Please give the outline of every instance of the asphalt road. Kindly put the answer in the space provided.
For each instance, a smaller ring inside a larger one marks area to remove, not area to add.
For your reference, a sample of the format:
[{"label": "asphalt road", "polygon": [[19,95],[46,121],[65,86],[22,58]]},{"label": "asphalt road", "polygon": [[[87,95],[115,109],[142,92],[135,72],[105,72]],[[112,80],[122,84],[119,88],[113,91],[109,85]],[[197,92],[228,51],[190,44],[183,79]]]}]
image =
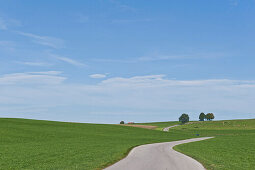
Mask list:
[{"label": "asphalt road", "polygon": [[169,131],[169,129],[180,125],[178,124],[179,125],[168,126],[170,127],[163,128],[163,131]]},{"label": "asphalt road", "polygon": [[159,143],[143,145],[133,148],[126,158],[123,159],[109,167],[104,170],[205,170],[205,168],[197,161],[187,156],[172,149],[175,145],[192,142],[204,140],[212,138],[213,137],[204,137],[200,138],[196,138],[178,141]]}]

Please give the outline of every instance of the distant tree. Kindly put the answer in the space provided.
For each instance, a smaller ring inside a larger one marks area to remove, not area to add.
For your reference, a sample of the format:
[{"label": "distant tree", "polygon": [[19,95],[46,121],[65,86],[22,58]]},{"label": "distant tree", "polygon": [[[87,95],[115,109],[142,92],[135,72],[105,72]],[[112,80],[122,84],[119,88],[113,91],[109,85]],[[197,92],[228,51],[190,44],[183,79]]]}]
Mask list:
[{"label": "distant tree", "polygon": [[210,121],[211,119],[212,121],[215,117],[213,113],[207,113],[205,117],[206,119]]},{"label": "distant tree", "polygon": [[125,124],[125,122],[124,121],[120,121],[120,124]]},{"label": "distant tree", "polygon": [[208,122],[209,118],[209,115],[207,114],[206,113],[205,118]]},{"label": "distant tree", "polygon": [[206,116],[203,112],[201,113],[200,113],[199,117],[199,121],[204,121],[204,120]]},{"label": "distant tree", "polygon": [[189,122],[189,115],[184,113],[179,117],[179,121],[183,124]]}]

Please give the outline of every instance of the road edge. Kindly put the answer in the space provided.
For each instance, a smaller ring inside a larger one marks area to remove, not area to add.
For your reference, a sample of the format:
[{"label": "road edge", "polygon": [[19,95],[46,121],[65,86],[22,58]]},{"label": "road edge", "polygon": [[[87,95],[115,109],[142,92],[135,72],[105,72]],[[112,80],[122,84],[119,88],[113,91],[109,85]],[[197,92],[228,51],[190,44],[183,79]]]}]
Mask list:
[{"label": "road edge", "polygon": [[[124,159],[128,156],[131,151],[137,147],[144,145],[147,145],[161,143],[168,143],[166,142],[157,142],[155,143],[151,143],[139,145],[132,147],[129,149],[128,150],[125,154],[124,157],[123,157],[116,161],[114,161],[102,167],[102,170],[104,170],[109,167],[115,164]],[[190,156],[178,151],[173,148],[176,146],[181,145],[183,144],[178,144],[172,147],[173,150],[193,159],[199,163],[206,169],[204,165],[204,164],[201,163],[201,162],[194,158]],[[204,139],[197,141],[192,141],[187,143],[183,143],[186,144],[194,142],[198,142],[214,138],[215,137],[199,137],[202,138],[206,138],[208,139]],[[171,142],[175,142],[184,140],[193,139],[198,139],[196,138],[187,138],[189,139],[184,139],[180,140],[170,141]]]},{"label": "road edge", "polygon": [[[201,164],[202,164],[203,167],[207,170],[209,168],[210,164],[208,164],[201,159],[199,159],[199,158],[194,156],[187,153],[185,153],[177,148],[178,146],[188,144],[190,143],[184,143],[184,144],[175,145],[172,149],[175,150],[175,151],[185,155],[197,161]],[[214,136],[213,136],[208,139],[210,139],[212,139],[216,137]],[[204,140],[200,140],[202,141],[195,141],[198,142],[204,141]],[[193,142],[189,142],[191,143]],[[206,138],[205,141],[206,139],[207,140]]]}]

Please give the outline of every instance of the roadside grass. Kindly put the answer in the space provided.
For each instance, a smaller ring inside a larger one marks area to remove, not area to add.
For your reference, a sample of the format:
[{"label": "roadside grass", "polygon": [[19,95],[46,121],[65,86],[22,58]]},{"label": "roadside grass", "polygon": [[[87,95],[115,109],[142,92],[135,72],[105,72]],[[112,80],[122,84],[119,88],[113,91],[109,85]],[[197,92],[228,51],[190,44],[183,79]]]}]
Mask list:
[{"label": "roadside grass", "polygon": [[145,125],[156,126],[158,127],[154,130],[162,130],[163,128],[179,124],[181,123],[178,121],[170,121],[168,122],[156,122],[142,123],[137,123],[135,124]]},{"label": "roadside grass", "polygon": [[195,137],[195,135],[190,133],[184,134],[180,131],[172,132],[170,133],[133,127],[112,125],[96,124],[74,123],[47,121],[22,119],[2,118],[0,120],[0,169],[54,169],[101,169],[117,161],[124,157],[132,147],[143,144],[180,140]]},{"label": "roadside grass", "polygon": [[249,120],[234,120],[216,121],[196,122],[198,123],[184,125],[173,128],[171,132],[175,132],[176,133],[181,132],[185,134],[198,134],[201,136],[215,136],[215,138],[203,141],[179,145],[173,148],[181,152],[194,158],[203,164],[207,169],[228,170],[228,169],[235,170],[253,170],[255,166],[255,119],[251,119]]}]

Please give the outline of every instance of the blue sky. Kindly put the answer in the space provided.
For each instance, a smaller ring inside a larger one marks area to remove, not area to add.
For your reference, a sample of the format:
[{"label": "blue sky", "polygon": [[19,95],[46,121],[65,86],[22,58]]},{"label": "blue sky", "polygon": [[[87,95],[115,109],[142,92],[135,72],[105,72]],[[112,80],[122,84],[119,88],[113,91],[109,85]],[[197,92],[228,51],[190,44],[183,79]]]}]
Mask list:
[{"label": "blue sky", "polygon": [[200,112],[214,112],[217,119],[254,118],[255,86],[254,52],[255,42],[255,0],[199,0],[195,1],[183,0],[124,0],[113,0],[51,1],[36,1],[0,0],[0,117],[16,117],[68,121],[103,123],[116,123],[122,120],[139,122],[176,120],[182,112],[189,113],[191,119],[196,119]]}]

